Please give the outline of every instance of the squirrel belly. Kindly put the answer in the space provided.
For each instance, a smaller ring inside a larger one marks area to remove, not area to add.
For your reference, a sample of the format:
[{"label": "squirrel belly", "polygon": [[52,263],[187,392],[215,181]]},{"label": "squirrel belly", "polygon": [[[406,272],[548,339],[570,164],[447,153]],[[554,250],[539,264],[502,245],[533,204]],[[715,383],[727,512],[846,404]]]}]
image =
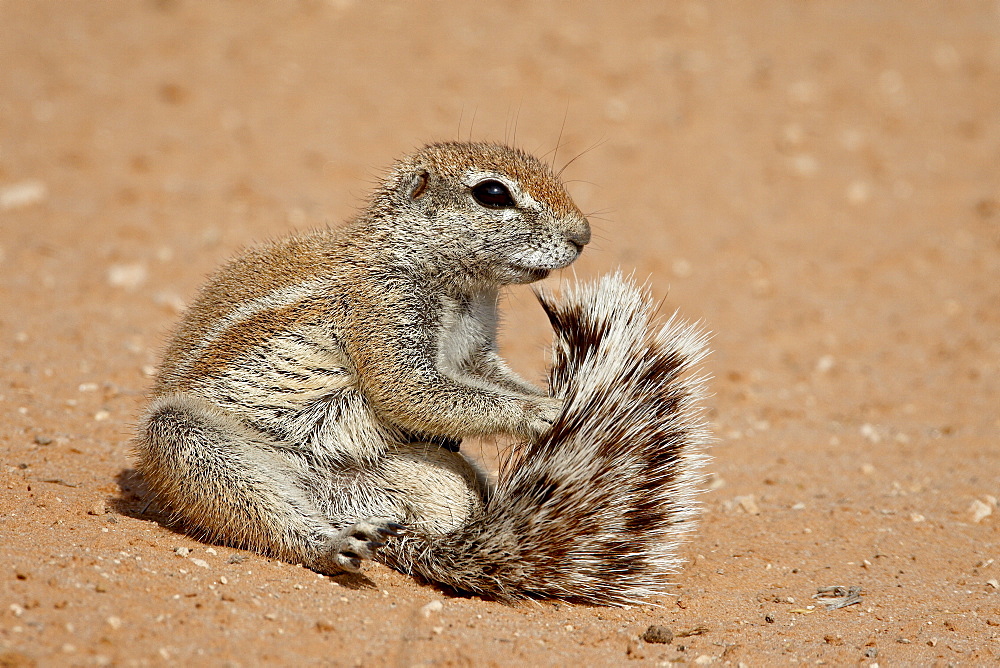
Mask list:
[{"label": "squirrel belly", "polygon": [[[708,433],[699,403],[705,381],[694,370],[707,350],[704,334],[673,319],[657,325],[649,292],[616,273],[566,291],[560,298],[538,293],[556,333],[547,391],[515,375],[498,353],[499,295],[507,286],[534,282],[575,261],[591,238],[589,223],[550,166],[519,150],[497,144],[455,142],[429,145],[395,163],[358,216],[346,226],[287,237],[244,252],[213,275],[189,308],[168,345],[134,443],[136,466],[152,496],[177,524],[202,539],[244,548],[331,574],[359,571],[371,559],[443,586],[507,601],[530,596],[620,605],[660,592],[678,565],[676,542],[692,525]],[[495,434],[511,437],[518,443],[495,484],[459,447],[462,438]]]},{"label": "squirrel belly", "polygon": [[648,292],[617,273],[568,290],[561,300],[545,292],[537,294],[555,330],[549,384],[551,394],[565,399],[564,408],[549,431],[535,441],[523,444],[500,473],[495,489],[457,530],[431,538],[412,533],[387,545],[378,558],[394,568],[459,590],[508,601],[530,597],[553,598],[594,604],[625,605],[663,592],[680,565],[676,550],[680,538],[693,529],[699,507],[695,501],[707,456],[703,450],[711,438],[701,405],[706,378],[695,369],[707,353],[707,336],[695,326],[672,319],[658,326]]}]

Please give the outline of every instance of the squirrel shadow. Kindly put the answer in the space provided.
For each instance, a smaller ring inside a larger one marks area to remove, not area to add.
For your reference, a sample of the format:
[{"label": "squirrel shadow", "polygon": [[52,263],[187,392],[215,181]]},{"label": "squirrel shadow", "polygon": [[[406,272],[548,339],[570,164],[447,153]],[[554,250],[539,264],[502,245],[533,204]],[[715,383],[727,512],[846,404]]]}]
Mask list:
[{"label": "squirrel shadow", "polygon": [[[135,468],[124,468],[114,477],[120,493],[107,499],[107,508],[114,513],[142,521],[155,523],[177,535],[195,539],[204,544],[231,549],[240,550],[228,544],[198,535],[180,520],[176,519],[168,509],[157,503],[148,489],[140,473]],[[378,589],[378,584],[362,573],[341,573],[335,574],[323,573],[327,578],[347,589],[359,591]],[[467,592],[414,575],[414,580],[424,586],[434,589],[444,596],[454,599],[492,601],[492,598]],[[237,564],[254,557],[285,563],[253,552],[242,550],[233,554],[228,560],[228,564]]]},{"label": "squirrel shadow", "polygon": [[[156,501],[148,489],[140,473],[135,468],[124,468],[114,478],[120,492],[107,500],[107,508],[117,514],[141,521],[153,522],[177,535],[195,539],[203,544],[237,550],[241,549],[219,541],[199,535]],[[328,574],[324,575],[344,588],[355,590],[377,589],[377,585],[374,581],[362,574],[350,573]],[[272,561],[285,562],[252,552],[242,550],[230,556],[228,564],[240,563],[254,556]]]}]

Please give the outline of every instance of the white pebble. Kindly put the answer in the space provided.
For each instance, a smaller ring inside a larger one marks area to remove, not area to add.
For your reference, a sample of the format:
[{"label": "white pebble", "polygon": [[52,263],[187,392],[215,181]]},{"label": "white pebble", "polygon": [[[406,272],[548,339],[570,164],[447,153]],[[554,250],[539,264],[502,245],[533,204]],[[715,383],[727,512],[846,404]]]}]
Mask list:
[{"label": "white pebble", "polygon": [[835,358],[831,355],[822,355],[817,361],[815,367],[816,372],[822,374],[828,373],[835,365]]},{"label": "white pebble", "polygon": [[0,189],[0,210],[9,210],[26,207],[44,201],[48,193],[47,186],[43,182],[36,180],[26,180]]},{"label": "white pebble", "polygon": [[420,611],[423,617],[429,618],[432,613],[440,612],[443,608],[442,601],[436,600],[428,603],[420,608]]},{"label": "white pebble", "polygon": [[977,523],[992,514],[993,508],[988,504],[976,499],[970,504],[969,511],[972,516],[972,522]]},{"label": "white pebble", "polygon": [[881,439],[875,427],[869,423],[865,423],[860,428],[861,435],[867,440],[873,444],[878,444]]},{"label": "white pebble", "polygon": [[107,280],[110,285],[114,287],[119,287],[127,289],[134,289],[140,287],[148,279],[148,271],[146,265],[142,263],[132,263],[130,264],[116,264],[109,267],[107,271]]},{"label": "white pebble", "polygon": [[208,569],[210,565],[205,560],[198,558],[191,558],[190,561],[197,566]]}]

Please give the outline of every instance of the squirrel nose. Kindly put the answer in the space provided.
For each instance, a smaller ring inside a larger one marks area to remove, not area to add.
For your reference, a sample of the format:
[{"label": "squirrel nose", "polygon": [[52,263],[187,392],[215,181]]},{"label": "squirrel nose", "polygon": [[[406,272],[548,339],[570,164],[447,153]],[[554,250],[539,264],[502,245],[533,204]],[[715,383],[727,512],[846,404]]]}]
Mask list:
[{"label": "squirrel nose", "polygon": [[590,242],[591,234],[589,223],[586,218],[582,218],[579,226],[569,231],[566,236],[567,240],[577,246],[581,249]]}]

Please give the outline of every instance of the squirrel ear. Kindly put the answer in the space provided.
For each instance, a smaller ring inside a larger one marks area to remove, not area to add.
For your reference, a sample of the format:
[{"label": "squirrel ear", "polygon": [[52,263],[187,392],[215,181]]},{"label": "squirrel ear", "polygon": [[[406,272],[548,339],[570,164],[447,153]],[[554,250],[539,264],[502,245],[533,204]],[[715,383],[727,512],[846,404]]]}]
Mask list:
[{"label": "squirrel ear", "polygon": [[429,181],[429,175],[426,170],[422,170],[416,174],[410,182],[409,193],[411,200],[416,200],[424,194],[427,188]]}]

